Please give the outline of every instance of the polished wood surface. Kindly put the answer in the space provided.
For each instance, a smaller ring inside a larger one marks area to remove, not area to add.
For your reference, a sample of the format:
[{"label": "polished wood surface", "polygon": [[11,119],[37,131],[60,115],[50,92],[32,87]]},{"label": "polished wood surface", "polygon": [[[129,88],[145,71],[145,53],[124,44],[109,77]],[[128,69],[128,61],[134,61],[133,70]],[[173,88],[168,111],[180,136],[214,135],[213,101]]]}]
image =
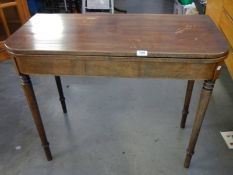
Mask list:
[{"label": "polished wood surface", "polygon": [[63,55],[59,57],[55,55],[15,55],[15,60],[21,73],[38,75],[42,74],[47,75],[69,75],[92,76],[122,77],[128,77],[157,78],[155,77],[162,78],[189,79],[214,79],[217,69],[218,65],[221,64],[221,60],[225,58],[223,57],[217,60],[213,59],[218,63],[209,63],[207,59],[207,61],[197,59],[193,60],[191,59],[189,60],[172,58],[153,58],[131,57],[123,57],[89,56],[67,56]]},{"label": "polished wood surface", "polygon": [[52,54],[69,55],[120,56],[136,56],[137,50],[144,50],[148,51],[148,57],[160,57],[191,58],[195,59],[200,58],[207,59],[218,58],[225,55],[228,49],[224,38],[216,28],[208,16],[188,16],[162,15],[128,15],[123,14],[115,15],[106,14],[102,15],[54,14],[37,14],[24,26],[7,40],[6,45],[9,51],[15,54]]},{"label": "polished wood surface", "polygon": [[[52,159],[50,151],[32,85],[29,78],[29,74],[46,75],[57,75],[103,76],[120,77],[159,78],[189,79],[184,109],[187,113],[191,97],[191,92],[194,80],[205,80],[200,98],[192,133],[186,155],[184,166],[189,167],[194,150],[215,81],[219,76],[223,62],[228,51],[228,46],[226,41],[222,34],[216,27],[209,17],[205,16],[153,15],[57,15],[41,14],[35,16],[7,40],[5,45],[13,58],[18,72],[23,82],[23,88],[42,142],[48,160]],[[148,56],[136,56],[136,50],[148,50]]]}]

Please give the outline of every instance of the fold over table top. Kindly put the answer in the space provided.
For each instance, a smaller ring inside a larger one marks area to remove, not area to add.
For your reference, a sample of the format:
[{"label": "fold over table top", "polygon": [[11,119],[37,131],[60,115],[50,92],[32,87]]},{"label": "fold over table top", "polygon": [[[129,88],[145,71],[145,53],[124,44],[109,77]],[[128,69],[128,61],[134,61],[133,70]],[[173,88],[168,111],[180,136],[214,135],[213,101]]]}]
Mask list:
[{"label": "fold over table top", "polygon": [[17,54],[23,54],[32,55],[36,54],[43,55],[67,55],[104,56],[135,57],[138,50],[143,50],[148,52],[147,57],[198,59],[213,59],[223,57],[228,52],[228,46],[226,41],[222,34],[208,16],[200,15],[189,16],[179,15],[157,15],[147,14],[143,15],[129,14],[117,14],[113,15],[109,14],[88,15],[72,14],[38,14],[33,17],[16,32],[8,38],[5,45],[10,53]]}]

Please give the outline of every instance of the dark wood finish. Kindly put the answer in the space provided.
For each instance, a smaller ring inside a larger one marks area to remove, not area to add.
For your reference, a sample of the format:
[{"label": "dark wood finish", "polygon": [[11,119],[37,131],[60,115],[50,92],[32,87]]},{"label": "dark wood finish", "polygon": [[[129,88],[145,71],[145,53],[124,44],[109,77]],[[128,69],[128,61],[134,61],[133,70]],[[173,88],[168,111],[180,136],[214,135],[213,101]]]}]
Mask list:
[{"label": "dark wood finish", "polygon": [[[220,67],[228,51],[228,47],[224,37],[209,18],[205,16],[159,15],[111,15],[107,14],[101,15],[77,15],[39,14],[34,17],[7,40],[5,44],[7,49],[14,59],[17,69],[20,74],[53,75],[57,76],[62,75],[97,76],[128,77],[151,78],[169,78],[193,80],[210,80],[205,83],[203,88],[191,138],[185,163],[185,167],[188,167],[191,159],[191,155],[193,152],[211,93],[210,84],[218,78],[220,71]],[[33,97],[33,100],[29,101],[29,106],[36,106],[32,87],[26,94],[28,98]],[[148,50],[148,55],[143,57],[135,55],[137,50]],[[35,110],[31,111],[35,116]]]},{"label": "dark wood finish", "polygon": [[193,127],[192,132],[187,150],[186,159],[185,157],[184,167],[187,168],[190,166],[190,163],[192,156],[194,153],[195,146],[197,141],[198,137],[205,114],[206,111],[211,97],[215,82],[212,80],[206,80],[208,81],[204,81],[203,88],[201,93],[197,111]]},{"label": "dark wood finish", "polygon": [[[98,76],[121,77],[132,77],[153,78],[157,77],[162,78],[190,79],[212,79],[214,76],[216,68],[219,63],[209,63],[209,61],[212,62],[212,60],[204,60],[203,59],[201,63],[200,60],[189,60],[172,58],[160,58],[126,57],[108,57],[104,56],[100,57],[94,56],[66,56],[36,55],[15,55],[16,61],[19,67],[20,72],[26,74],[33,74],[37,75],[41,74],[50,75],[69,75],[92,76]],[[223,59],[222,57],[217,60],[221,61]]]},{"label": "dark wood finish", "polygon": [[182,113],[182,119],[180,125],[181,128],[185,128],[185,125],[188,113],[189,113],[189,107],[192,94],[194,83],[196,81],[192,80],[188,80],[187,87],[186,91],[185,100]]},{"label": "dark wood finish", "polygon": [[156,57],[192,59],[208,59],[217,62],[211,58],[218,58],[225,55],[228,50],[225,39],[221,34],[209,17],[196,15],[192,16],[160,15],[150,15],[118,14],[114,15],[108,14],[97,15],[63,14],[37,14],[17,32],[7,40],[6,45],[9,51],[15,54],[46,54],[65,55],[108,56],[136,56],[136,50],[148,50],[148,57]]},{"label": "dark wood finish", "polygon": [[49,146],[49,141],[48,143],[47,139],[43,124],[40,114],[38,105],[36,99],[31,81],[29,76],[21,74],[20,76],[21,84],[22,87],[24,91],[29,106],[34,120],[34,122],[37,128],[42,144],[43,147],[48,161],[52,160],[52,157]]},{"label": "dark wood finish", "polygon": [[65,99],[62,87],[61,79],[60,76],[55,76],[55,79],[58,90],[59,95],[62,108],[64,113],[67,113],[66,102],[65,104]]}]

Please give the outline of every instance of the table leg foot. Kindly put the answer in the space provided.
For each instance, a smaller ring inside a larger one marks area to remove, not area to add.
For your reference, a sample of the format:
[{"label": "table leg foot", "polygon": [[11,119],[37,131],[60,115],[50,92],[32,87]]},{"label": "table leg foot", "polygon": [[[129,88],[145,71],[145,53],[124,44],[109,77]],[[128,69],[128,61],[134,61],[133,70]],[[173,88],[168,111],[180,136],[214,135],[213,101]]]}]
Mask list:
[{"label": "table leg foot", "polygon": [[188,168],[190,164],[192,156],[194,153],[195,146],[198,138],[202,123],[204,119],[205,113],[207,109],[209,103],[210,97],[211,97],[215,82],[211,80],[205,80],[203,86],[201,94],[196,114],[192,131],[189,143],[185,160],[184,165],[185,168]]},{"label": "table leg foot", "polygon": [[47,145],[42,145],[42,146],[44,149],[44,151],[46,155],[47,160],[50,161],[52,160],[52,157],[51,152],[49,147],[49,143],[45,144]]},{"label": "table leg foot", "polygon": [[185,128],[185,127],[187,116],[189,112],[189,107],[192,94],[194,83],[196,81],[192,80],[188,80],[186,92],[185,100],[182,112],[182,120],[181,118],[180,128]]},{"label": "table leg foot", "polygon": [[63,109],[63,113],[67,113],[66,102],[65,104],[65,99],[62,87],[61,79],[60,76],[55,76],[55,80],[57,85],[59,95],[62,108]]},{"label": "table leg foot", "polygon": [[188,149],[186,155],[184,165],[185,168],[189,168],[192,157],[194,153],[195,152],[190,152]]},{"label": "table leg foot", "polygon": [[52,160],[52,157],[49,146],[49,143],[47,139],[43,124],[39,110],[39,108],[36,99],[31,81],[29,76],[28,75],[20,74],[21,85],[23,89],[29,106],[32,114],[33,119],[39,134],[42,144],[43,147],[48,161]]}]

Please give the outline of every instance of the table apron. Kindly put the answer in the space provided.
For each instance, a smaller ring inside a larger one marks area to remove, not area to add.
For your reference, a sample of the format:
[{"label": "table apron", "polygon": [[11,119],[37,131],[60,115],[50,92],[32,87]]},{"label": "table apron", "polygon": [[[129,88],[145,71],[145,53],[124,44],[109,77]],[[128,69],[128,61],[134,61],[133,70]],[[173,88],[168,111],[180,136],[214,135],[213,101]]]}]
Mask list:
[{"label": "table apron", "polygon": [[23,74],[42,75],[67,75],[90,76],[120,77],[151,78],[163,78],[186,79],[217,79],[219,72],[217,69],[218,65],[223,64],[220,62],[215,63],[211,63],[195,62],[197,63],[181,61],[180,62],[170,61],[164,61],[153,59],[144,61],[140,60],[140,61],[135,60],[114,58],[91,59],[72,57],[61,58],[54,56],[27,56],[14,56],[14,60],[15,60],[18,71]]}]

